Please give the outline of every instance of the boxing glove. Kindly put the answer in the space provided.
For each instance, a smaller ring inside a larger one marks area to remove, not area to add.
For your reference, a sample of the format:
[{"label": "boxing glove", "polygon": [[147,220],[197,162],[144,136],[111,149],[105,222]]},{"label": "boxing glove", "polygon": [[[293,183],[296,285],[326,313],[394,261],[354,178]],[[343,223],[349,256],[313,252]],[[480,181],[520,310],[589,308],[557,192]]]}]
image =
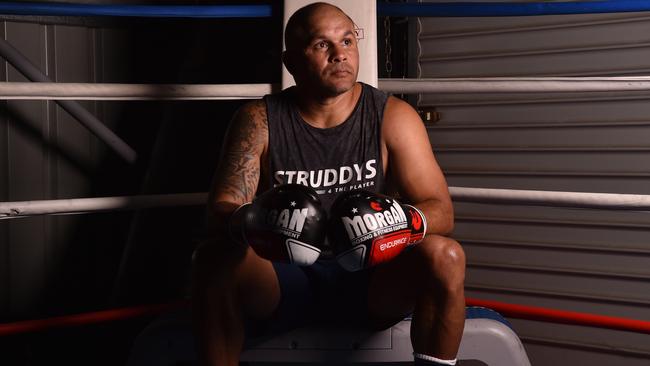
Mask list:
[{"label": "boxing glove", "polygon": [[426,219],[423,213],[414,206],[402,204],[390,197],[363,190],[356,190],[339,195],[333,204],[330,211],[330,222],[328,232],[329,241],[332,246],[338,262],[342,267],[349,271],[355,271],[374,266],[390,260],[396,256],[409,245],[414,244],[422,240],[426,232]]},{"label": "boxing glove", "polygon": [[314,263],[319,258],[326,235],[327,214],[314,190],[306,186],[295,184],[284,184],[271,189],[258,196],[250,203],[240,206],[233,214],[229,223],[229,228],[232,238],[237,242],[248,244],[260,256],[269,260],[306,266]]}]

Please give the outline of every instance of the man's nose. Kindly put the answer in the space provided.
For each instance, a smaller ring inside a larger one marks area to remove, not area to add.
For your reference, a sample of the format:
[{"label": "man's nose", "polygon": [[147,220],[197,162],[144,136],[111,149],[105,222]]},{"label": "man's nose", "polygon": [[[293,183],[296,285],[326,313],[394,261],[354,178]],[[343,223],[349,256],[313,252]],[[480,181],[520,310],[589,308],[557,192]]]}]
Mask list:
[{"label": "man's nose", "polygon": [[347,60],[347,57],[345,52],[345,48],[341,45],[333,45],[331,49],[331,54],[330,58],[331,62],[342,62]]}]

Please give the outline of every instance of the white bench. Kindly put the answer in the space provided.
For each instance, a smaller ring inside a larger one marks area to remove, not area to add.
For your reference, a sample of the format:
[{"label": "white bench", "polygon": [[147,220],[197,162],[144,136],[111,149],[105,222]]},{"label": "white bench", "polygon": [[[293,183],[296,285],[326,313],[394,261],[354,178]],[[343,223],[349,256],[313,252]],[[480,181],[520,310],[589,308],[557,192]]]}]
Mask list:
[{"label": "white bench", "polygon": [[[379,332],[364,331],[357,329],[327,328],[303,328],[294,330],[269,339],[256,342],[242,353],[240,361],[251,363],[325,363],[329,364],[362,363],[405,362],[413,361],[410,337],[410,319],[406,319],[390,328]],[[468,360],[475,360],[490,366],[530,366],[529,359],[520,340],[505,320],[497,313],[489,309],[469,307],[458,357],[461,365]],[[171,313],[157,319],[136,338],[127,366],[154,365],[184,365],[196,363],[196,355],[188,311]]]}]

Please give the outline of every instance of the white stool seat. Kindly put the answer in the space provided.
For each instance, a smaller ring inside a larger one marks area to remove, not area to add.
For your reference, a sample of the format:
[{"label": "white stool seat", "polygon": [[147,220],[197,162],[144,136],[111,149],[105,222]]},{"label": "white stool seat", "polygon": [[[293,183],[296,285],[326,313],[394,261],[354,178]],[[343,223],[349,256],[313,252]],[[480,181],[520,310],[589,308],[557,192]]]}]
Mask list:
[{"label": "white stool seat", "polygon": [[[241,355],[241,361],[252,363],[345,363],[363,363],[408,362],[413,360],[410,338],[411,319],[406,319],[384,331],[375,332],[353,329],[322,327],[297,329],[266,340],[260,340],[249,346]],[[458,356],[458,360],[477,360],[489,366],[530,366],[529,360],[520,340],[504,319],[496,312],[482,308],[468,308],[464,331]],[[150,365],[174,365],[196,362],[196,357],[188,312],[176,312],[163,317],[154,322],[141,333],[136,340],[127,366]]]}]

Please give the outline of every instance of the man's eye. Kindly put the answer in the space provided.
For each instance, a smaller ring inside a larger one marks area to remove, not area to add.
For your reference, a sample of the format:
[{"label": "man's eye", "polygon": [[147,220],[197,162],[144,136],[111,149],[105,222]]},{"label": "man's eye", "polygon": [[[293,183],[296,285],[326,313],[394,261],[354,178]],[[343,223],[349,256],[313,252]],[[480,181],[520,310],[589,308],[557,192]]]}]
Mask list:
[{"label": "man's eye", "polygon": [[317,48],[327,48],[327,43],[323,41],[321,43],[320,41],[317,45]]},{"label": "man's eye", "polygon": [[351,45],[352,43],[353,42],[349,39],[345,39],[344,42],[345,45]]}]

